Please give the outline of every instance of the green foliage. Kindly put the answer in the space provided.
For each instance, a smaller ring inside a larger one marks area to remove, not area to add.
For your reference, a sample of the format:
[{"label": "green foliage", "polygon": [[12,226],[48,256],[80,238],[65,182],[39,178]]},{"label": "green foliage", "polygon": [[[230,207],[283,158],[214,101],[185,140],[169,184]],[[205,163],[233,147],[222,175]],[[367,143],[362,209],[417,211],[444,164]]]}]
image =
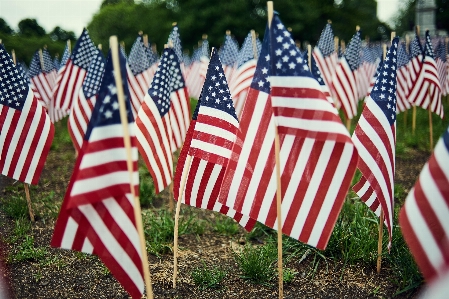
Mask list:
[{"label": "green foliage", "polygon": [[20,36],[29,37],[34,36],[41,37],[45,36],[46,33],[43,27],[42,27],[38,24],[36,19],[31,19],[27,18],[22,20],[18,23],[19,32],[18,32]]},{"label": "green foliage", "polygon": [[140,183],[139,197],[140,201],[142,207],[147,208],[151,207],[155,196],[155,188],[152,180],[150,179],[141,178]]},{"label": "green foliage", "polygon": [[14,31],[12,29],[3,18],[0,18],[0,33],[8,34],[9,35],[14,33]]},{"label": "green foliage", "polygon": [[226,276],[226,272],[221,268],[217,266],[215,267],[208,267],[204,261],[203,261],[201,266],[194,269],[191,273],[192,279],[199,289],[203,290],[208,289],[216,289],[220,287],[220,284]]},{"label": "green foliage", "polygon": [[28,219],[23,218],[19,218],[14,222],[14,226],[12,234],[6,241],[9,243],[14,243],[26,237],[31,229],[31,225]]},{"label": "green foliage", "polygon": [[73,41],[76,40],[76,37],[73,31],[67,31],[58,26],[56,26],[49,34],[50,38],[54,41],[61,41],[65,42],[70,39],[71,40]]},{"label": "green foliage", "polygon": [[254,247],[250,245],[245,245],[241,251],[233,251],[233,256],[235,261],[240,269],[242,278],[256,284],[269,284],[270,280],[275,276],[276,270],[274,266],[277,260],[277,248],[270,243],[266,244],[266,245]]},{"label": "green foliage", "polygon": [[218,232],[220,234],[228,236],[232,236],[238,233],[240,230],[239,226],[235,220],[229,217],[218,215],[217,216],[214,226],[214,231]]},{"label": "green foliage", "polygon": [[21,244],[18,245],[13,251],[8,254],[7,261],[9,263],[18,263],[18,262],[31,260],[32,261],[37,261],[43,258],[47,253],[46,248],[42,247],[34,247],[34,237],[27,235]]},{"label": "green foliage", "polygon": [[26,200],[24,196],[14,195],[10,198],[6,200],[3,200],[2,209],[6,214],[8,216],[14,219],[19,219],[28,217],[28,208]]},{"label": "green foliage", "polygon": [[245,235],[248,240],[255,241],[260,241],[261,239],[273,234],[276,232],[272,229],[264,225],[259,222],[256,222],[256,224],[253,228],[252,231]]},{"label": "green foliage", "polygon": [[284,283],[288,283],[292,282],[294,278],[298,272],[297,272],[293,270],[295,269],[285,268],[283,270],[283,281]]}]

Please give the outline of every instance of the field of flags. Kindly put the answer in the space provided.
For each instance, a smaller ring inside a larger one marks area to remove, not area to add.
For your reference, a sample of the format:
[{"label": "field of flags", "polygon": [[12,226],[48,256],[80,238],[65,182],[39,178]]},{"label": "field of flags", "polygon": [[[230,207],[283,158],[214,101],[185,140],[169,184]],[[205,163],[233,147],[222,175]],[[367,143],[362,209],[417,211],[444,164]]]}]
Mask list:
[{"label": "field of flags", "polygon": [[[138,160],[139,153],[153,178],[156,193],[173,187],[173,198],[179,203],[219,212],[234,219],[249,232],[258,222],[319,249],[325,249],[349,189],[353,189],[364,203],[378,216],[387,229],[391,246],[394,212],[396,115],[418,106],[444,118],[443,99],[449,92],[449,67],[446,40],[431,37],[427,31],[423,42],[417,34],[410,42],[394,38],[384,46],[362,41],[359,29],[345,48],[334,35],[331,22],[325,25],[317,45],[304,51],[298,48],[279,16],[274,14],[261,42],[253,31],[248,33],[241,48],[227,31],[221,49],[210,48],[206,36],[191,57],[183,55],[178,27],[174,25],[166,47],[160,55],[151,48],[145,35],[138,35],[128,55],[118,44],[112,44],[107,58],[102,55],[101,46],[95,46],[85,28],[72,50],[68,42],[61,60],[52,57],[46,49],[36,51],[28,68],[17,61],[7,45],[0,44],[0,169],[2,174],[26,184],[38,184],[54,135],[54,123],[68,116],[68,130],[77,156],[74,169],[54,230],[51,246],[80,251],[97,255],[132,298],[141,298],[146,285],[147,296],[152,297],[140,215]],[[440,139],[400,212],[400,226],[412,253],[426,280],[446,292],[449,272],[449,128]],[[195,111],[190,111],[190,97],[199,99]],[[353,119],[358,119],[352,136],[348,130]],[[351,186],[357,168],[362,178]],[[175,166],[173,156],[178,150],[180,155]],[[358,116],[359,105],[364,107]]]}]

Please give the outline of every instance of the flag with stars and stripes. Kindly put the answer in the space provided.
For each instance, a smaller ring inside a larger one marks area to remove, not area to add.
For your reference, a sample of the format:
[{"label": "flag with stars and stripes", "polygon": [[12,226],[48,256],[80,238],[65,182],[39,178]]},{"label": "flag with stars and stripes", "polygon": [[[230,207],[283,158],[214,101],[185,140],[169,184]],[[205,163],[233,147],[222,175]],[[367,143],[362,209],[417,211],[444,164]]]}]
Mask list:
[{"label": "flag with stars and stripes", "polygon": [[[359,98],[365,98],[370,92],[374,83],[371,78],[375,77],[378,65],[378,62],[375,57],[371,48],[367,46],[362,48],[362,60],[360,68],[358,74],[358,78]],[[372,86],[371,84],[372,81]]]},{"label": "flag with stars and stripes", "polygon": [[441,98],[441,86],[434,54],[433,48],[428,29],[425,34],[426,40],[424,51],[424,60],[423,64],[424,80],[423,88],[428,91],[426,96],[423,102],[418,103],[413,101],[413,103],[425,109],[429,109],[433,112],[437,114],[442,118],[444,117],[444,110]]},{"label": "flag with stars and stripes", "polygon": [[424,52],[418,35],[415,35],[415,38],[411,41],[409,46],[410,50],[410,59],[408,63],[409,76],[408,80],[408,84],[409,92],[407,97],[410,103],[415,104],[423,102],[426,97],[428,92],[428,88],[424,88],[424,81],[423,62]]},{"label": "flag with stars and stripes", "polygon": [[90,121],[75,166],[55,227],[51,243],[51,247],[58,247],[97,255],[132,298],[141,298],[144,290],[142,255],[147,253],[142,251],[134,210],[135,201],[130,188],[134,188],[134,194],[138,195],[139,187],[139,179],[137,162],[138,154],[136,146],[135,127],[129,99],[129,94],[126,77],[125,58],[119,53],[120,70],[125,98],[125,103],[131,146],[132,176],[128,167],[124,136],[124,127],[121,122],[111,51],[110,50],[103,78],[98,94],[98,98]]},{"label": "flag with stars and stripes", "polygon": [[54,64],[50,54],[48,50],[44,47],[42,51],[42,60],[44,68],[43,70],[50,83],[52,89],[56,85],[57,75],[57,70]]},{"label": "flag with stars and stripes", "polygon": [[[330,92],[330,89],[326,83],[322,74],[318,66],[314,55],[311,52],[310,61],[311,68],[310,70],[313,76],[318,82],[320,84],[321,90],[325,96],[328,101],[334,106],[334,102]],[[305,51],[304,60],[306,56],[308,60],[308,50]]]},{"label": "flag with stars and stripes", "polygon": [[78,97],[78,92],[79,92],[85,77],[91,60],[96,55],[96,48],[91,40],[87,30],[85,28],[78,39],[69,59],[67,61],[64,68],[61,68],[58,74],[57,81],[53,92],[55,109],[59,109],[63,111],[70,111],[72,104]]},{"label": "flag with stars and stripes", "polygon": [[408,83],[410,79],[409,76],[410,76],[408,68],[409,58],[407,54],[406,49],[405,43],[400,43],[398,47],[397,62],[397,113],[406,111],[411,108],[411,104],[407,97],[409,92],[409,88]]},{"label": "flag with stars and stripes", "polygon": [[240,118],[251,83],[253,79],[258,57],[261,50],[261,42],[257,39],[253,41],[252,33],[248,33],[240,50],[237,60],[236,66],[237,68],[229,84],[230,90],[237,116]]},{"label": "flag with stars and stripes", "polygon": [[430,282],[442,276],[449,267],[449,156],[449,129],[448,127],[438,142],[430,158],[423,168],[417,181],[412,189],[409,193],[399,214],[399,222],[404,238],[408,245],[426,281]]},{"label": "flag with stars and stripes", "polygon": [[359,66],[360,60],[359,54],[361,45],[360,33],[358,30],[352,38],[344,54],[340,59],[337,65],[334,77],[332,81],[335,92],[335,100],[344,112],[347,119],[351,119],[355,117],[357,113],[358,101],[357,74]]},{"label": "flag with stars and stripes", "polygon": [[223,69],[228,83],[232,80],[233,73],[236,69],[236,64],[239,52],[238,46],[235,40],[231,37],[230,33],[225,35],[225,41],[219,52],[219,57],[223,64]]},{"label": "flag with stars and stripes", "polygon": [[444,43],[441,39],[439,41],[436,48],[435,55],[436,53],[435,58],[437,66],[438,74],[440,81],[442,96],[446,96],[448,92],[447,87],[448,86],[447,81],[448,80],[447,73],[448,66],[447,59],[446,48]]},{"label": "flag with stars and stripes", "polygon": [[63,67],[64,69],[67,62],[70,57],[71,53],[71,48],[70,50],[67,43],[64,49],[63,55],[60,62],[58,72],[59,74],[59,69],[60,71]]},{"label": "flag with stars and stripes", "polygon": [[362,175],[361,179],[353,187],[353,189],[361,199],[378,217],[383,210],[385,217],[385,223],[387,227],[389,235],[389,249],[391,246],[394,206],[394,184],[395,162],[396,122],[396,81],[397,65],[398,37],[392,40],[392,44],[383,63],[375,84],[366,103],[361,116],[353,134],[352,139],[357,148],[360,158],[357,166]]},{"label": "flag with stars and stripes", "polygon": [[175,55],[173,49],[168,48],[163,51],[156,73],[149,89],[144,98],[136,119],[138,148],[153,179],[156,193],[160,192],[168,186],[172,181],[173,177],[172,136],[172,132],[170,120],[170,99],[172,78],[170,72],[170,67],[172,62],[170,56]]},{"label": "flag with stars and stripes", "polygon": [[96,101],[101,82],[104,72],[105,64],[105,60],[101,51],[97,49],[97,53],[90,63],[87,73],[80,91],[79,91],[77,100],[73,103],[68,120],[68,131],[69,133],[76,151],[78,152],[82,146],[83,141]]},{"label": "flag with stars and stripes", "polygon": [[57,71],[58,71],[60,67],[60,63],[58,53],[53,59],[53,65],[56,70]]},{"label": "flag with stars and stripes", "polygon": [[0,43],[0,173],[11,178],[30,184],[37,184],[45,163],[54,135],[54,127],[44,108],[35,97],[26,79],[16,67],[12,59],[4,48]]},{"label": "flag with stars and stripes", "polygon": [[184,61],[183,60],[184,56],[183,55],[181,41],[179,31],[179,29],[177,25],[174,25],[171,32],[170,33],[168,38],[169,46],[171,41],[172,47],[177,56],[179,63],[182,65]]},{"label": "flag with stars and stripes", "polygon": [[51,78],[47,76],[43,69],[42,62],[40,58],[39,51],[36,51],[31,61],[30,66],[28,73],[31,82],[38,92],[44,104],[44,108],[49,109],[53,96],[52,89],[52,85]]},{"label": "flag with stars and stripes", "polygon": [[[224,72],[217,51],[213,49],[202,93],[189,128],[186,140],[179,157],[174,181],[174,195],[176,200],[181,199],[182,203],[196,207],[216,211],[233,218],[249,231],[254,227],[255,221],[218,202],[218,198],[228,162],[231,157],[231,150],[235,141],[239,125]],[[186,177],[184,192],[180,197],[181,178]]]},{"label": "flag with stars and stripes", "polygon": [[194,98],[198,99],[200,95],[202,87],[202,79],[199,73],[201,65],[200,60],[201,52],[201,48],[196,48],[198,49],[195,49],[192,56],[192,60],[191,64],[189,68],[188,74],[186,77],[186,83],[188,90],[190,96]]},{"label": "flag with stars and stripes", "polygon": [[318,248],[325,249],[350,185],[357,163],[357,152],[333,105],[327,101],[319,85],[310,72],[306,62],[298,51],[290,34],[281,22],[278,16],[274,15],[270,30],[266,33],[254,77],[242,115],[237,140],[232,150],[232,158],[228,164],[219,201],[227,206],[272,228],[277,229],[276,193],[277,185],[274,142],[276,129],[279,133],[280,143],[280,160],[282,207],[282,233]]},{"label": "flag with stars and stripes", "polygon": [[334,93],[332,90],[333,86],[332,82],[332,78],[334,77],[338,59],[338,55],[335,49],[334,36],[331,24],[329,22],[323,30],[316,46],[313,51],[313,56],[324,80],[325,85],[329,87],[332,96]]},{"label": "flag with stars and stripes", "polygon": [[131,102],[133,110],[134,115],[137,116],[138,111],[141,107],[141,103],[151,83],[151,79],[148,71],[151,66],[150,62],[147,56],[145,46],[143,40],[143,38],[140,34],[136,39],[131,49],[129,56],[127,60],[128,83],[130,90],[131,98]]},{"label": "flag with stars and stripes", "polygon": [[170,96],[171,103],[170,108],[170,121],[173,135],[172,142],[173,142],[172,149],[175,150],[181,148],[186,137],[187,130],[190,122],[190,100],[188,92],[182,72],[180,63],[178,59],[178,56],[171,53],[169,59],[170,59],[169,72],[171,77],[170,86],[171,93]]}]

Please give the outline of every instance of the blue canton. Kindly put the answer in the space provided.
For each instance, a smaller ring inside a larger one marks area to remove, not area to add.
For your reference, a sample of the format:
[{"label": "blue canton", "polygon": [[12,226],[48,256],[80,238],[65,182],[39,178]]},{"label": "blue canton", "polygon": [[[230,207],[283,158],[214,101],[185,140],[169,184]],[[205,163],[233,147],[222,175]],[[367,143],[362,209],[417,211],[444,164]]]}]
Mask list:
[{"label": "blue canton", "polygon": [[[94,127],[113,125],[121,124],[120,113],[117,92],[117,88],[114,76],[114,69],[113,67],[111,51],[109,49],[108,59],[106,63],[104,75],[101,84],[96,104],[84,138],[85,140],[89,140],[92,131]],[[120,73],[121,72],[122,81],[125,98],[125,103],[127,111],[128,121],[130,123],[134,121],[129,101],[130,97],[129,91],[127,83],[126,60],[119,50]]]},{"label": "blue canton", "polygon": [[220,59],[224,65],[233,67],[235,63],[236,63],[239,52],[238,46],[235,41],[234,41],[230,35],[226,35],[224,44],[220,51],[219,55]]},{"label": "blue canton", "polygon": [[63,54],[63,55],[60,62],[60,68],[65,65],[70,57],[70,49],[69,49],[67,44],[66,44]]},{"label": "blue canton", "polygon": [[[243,64],[252,59],[254,59],[254,52],[253,47],[252,36],[250,32],[245,39],[237,58],[237,68],[241,67]],[[257,54],[260,55],[261,48],[262,46],[259,40],[256,37],[256,42]]]},{"label": "blue canton", "polygon": [[388,120],[390,125],[394,124],[396,120],[396,81],[397,63],[396,56],[397,58],[398,42],[398,36],[392,40],[392,45],[388,51],[385,59],[381,67],[381,71],[380,71],[370,95],[371,97],[383,111],[385,115]]},{"label": "blue canton", "polygon": [[169,71],[171,78],[170,85],[170,89],[171,91],[175,91],[184,88],[185,84],[184,78],[183,78],[181,70],[179,61],[177,58],[176,51],[175,53],[174,49],[169,49],[169,58],[170,60]]},{"label": "blue canton", "polygon": [[444,62],[446,62],[447,59],[446,54],[447,56],[446,52],[446,48],[443,42],[440,40],[438,44],[439,46],[439,48],[437,52],[437,56]]},{"label": "blue canton", "polygon": [[129,55],[128,60],[129,65],[132,72],[135,76],[142,73],[149,68],[151,67],[150,62],[146,54],[146,51],[142,36],[139,35],[136,39],[132,47]]},{"label": "blue canton", "polygon": [[91,40],[89,35],[86,29],[84,29],[81,35],[77,41],[75,46],[71,54],[71,59],[74,65],[76,65],[86,70],[89,67],[90,61],[96,52],[96,48]]},{"label": "blue canton", "polygon": [[434,59],[435,57],[434,53],[433,48],[430,37],[429,30],[427,30],[425,34],[426,40],[424,53],[426,54],[424,55],[430,57]]},{"label": "blue canton", "polygon": [[192,60],[191,60],[190,56],[186,53],[184,53],[182,61],[184,62],[184,64],[186,67],[191,65]]},{"label": "blue canton", "polygon": [[270,33],[271,43],[271,51],[270,55],[271,59],[273,76],[305,76],[313,78],[306,61],[303,58],[301,54],[298,50],[290,34],[282,23],[277,15],[274,15],[272,22]]},{"label": "blue canton", "polygon": [[334,40],[334,35],[332,29],[331,24],[327,23],[321,34],[320,38],[318,42],[318,48],[321,52],[324,57],[330,56],[335,50]]},{"label": "blue canton", "polygon": [[24,67],[25,64],[23,62],[16,64],[16,68],[20,71],[19,72],[24,78],[29,85],[30,83],[30,79],[28,75],[27,76],[27,72]]},{"label": "blue canton", "polygon": [[360,31],[357,31],[352,38],[348,46],[344,55],[352,71],[353,71],[357,70],[360,64],[360,56],[361,44]]},{"label": "blue canton", "polygon": [[419,38],[418,36],[414,36],[416,37],[411,41],[410,46],[410,54],[411,58],[418,56],[423,54],[423,51],[422,46],[419,40]]},{"label": "blue canton", "polygon": [[1,43],[0,45],[0,104],[5,105],[13,109],[22,110],[27,97],[28,89],[28,85],[27,81],[21,73],[15,66],[11,58]]},{"label": "blue canton", "polygon": [[101,51],[97,49],[97,53],[93,58],[89,67],[85,78],[82,86],[84,95],[86,99],[88,99],[97,94],[99,90],[105,67],[105,60]]},{"label": "blue canton", "polygon": [[179,29],[177,25],[175,25],[172,30],[169,36],[168,41],[169,41],[168,44],[170,44],[169,42],[171,41],[173,45],[173,48],[177,56],[179,62],[181,63],[183,62],[183,58],[181,42],[180,38]]},{"label": "blue canton", "polygon": [[153,100],[160,114],[161,118],[169,111],[170,107],[170,96],[171,92],[170,85],[171,81],[170,68],[171,61],[169,56],[174,54],[173,50],[166,48],[162,54],[161,58],[160,63],[156,71],[154,78],[148,91],[148,93]]},{"label": "blue canton", "polygon": [[60,63],[57,56],[55,56],[53,60],[53,65],[57,72],[58,69],[59,71],[60,65]]},{"label": "blue canton", "polygon": [[32,59],[30,63],[30,67],[28,72],[28,76],[31,78],[36,76],[42,73],[41,63],[40,60],[39,53],[37,50],[34,54]]},{"label": "blue canton", "polygon": [[373,52],[368,46],[362,48],[362,61],[370,64],[374,64],[376,59],[375,58],[373,54]]},{"label": "blue canton", "polygon": [[261,49],[260,55],[258,59],[256,68],[253,79],[250,87],[261,92],[270,93],[270,88],[269,77],[271,73],[270,49],[270,40],[268,28],[266,28],[263,43]]},{"label": "blue canton", "polygon": [[406,52],[406,48],[405,43],[400,43],[398,50],[398,61],[397,63],[398,69],[408,64],[409,60],[409,58]]},{"label": "blue canton", "polygon": [[46,73],[49,73],[55,69],[51,56],[48,50],[47,49],[43,49],[42,52],[42,57],[44,69],[42,70]]},{"label": "blue canton", "polygon": [[206,76],[201,95],[201,105],[217,109],[227,113],[234,117],[238,121],[231,96],[221,62],[215,48],[212,51],[212,55],[209,64]]},{"label": "blue canton", "polygon": [[209,53],[209,43],[207,39],[205,39],[202,41],[201,48],[201,56],[205,56],[205,57],[209,58],[210,54]]}]

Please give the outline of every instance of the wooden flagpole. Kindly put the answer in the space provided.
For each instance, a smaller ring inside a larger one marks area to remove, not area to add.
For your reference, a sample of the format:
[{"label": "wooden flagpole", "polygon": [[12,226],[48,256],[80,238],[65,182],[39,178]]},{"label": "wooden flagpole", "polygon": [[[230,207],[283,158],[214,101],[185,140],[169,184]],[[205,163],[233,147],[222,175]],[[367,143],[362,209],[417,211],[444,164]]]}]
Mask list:
[{"label": "wooden flagpole", "polygon": [[71,52],[71,42],[69,38],[67,41],[67,47],[69,51],[70,54]]},{"label": "wooden flagpole", "polygon": [[[278,265],[278,269],[279,299],[283,299],[283,270],[282,247],[282,212],[281,185],[280,162],[280,156],[279,158],[280,148],[280,142],[278,132],[276,125],[275,126],[275,148],[276,170],[277,184],[276,199],[277,221],[277,225]],[[272,20],[274,14],[273,1],[267,1],[268,19],[268,25],[270,29]]]},{"label": "wooden flagpole", "polygon": [[308,56],[308,63],[309,69],[312,73],[312,63],[311,59],[312,53],[312,47],[309,43],[307,46]]},{"label": "wooden flagpole", "polygon": [[251,34],[252,40],[253,52],[254,58],[257,62],[258,58],[258,54],[256,40],[256,35],[255,30],[252,29],[250,32]]},{"label": "wooden flagpole", "polygon": [[146,287],[147,298],[153,299],[152,283],[151,285],[149,267],[142,222],[142,218],[139,198],[136,196],[133,181],[133,166],[131,148],[131,143],[128,126],[128,119],[126,113],[126,109],[125,100],[120,69],[119,54],[119,46],[117,36],[111,36],[109,41],[112,55],[112,60],[114,68],[114,74],[117,90],[117,95],[119,104],[121,121],[124,132],[124,140],[127,156],[127,164],[130,177],[130,182],[131,192],[134,199],[134,211],[137,229],[139,234],[141,247],[142,261],[142,265],[144,273],[144,279]]},{"label": "wooden flagpole", "polygon": [[[34,213],[32,208],[30,196],[29,187],[27,183],[24,183],[24,187],[27,203],[30,219],[33,223],[35,220]],[[14,65],[18,64],[17,63],[16,58],[15,51],[14,48],[11,52]],[[41,62],[42,64],[42,52],[40,49],[40,54]],[[0,43],[1,45],[1,41],[0,39]]]},{"label": "wooden flagpole", "polygon": [[[416,126],[416,107],[417,106],[413,105],[412,122],[412,132],[413,136],[415,134]],[[417,36],[419,37],[420,32],[420,28],[417,24],[416,26],[416,30],[415,28],[416,32],[415,30]]]},{"label": "wooden flagpole", "polygon": [[433,128],[432,115],[431,106],[429,105],[428,113],[429,115],[429,127],[430,149],[431,153],[433,150]]},{"label": "wooden flagpole", "polygon": [[[408,129],[407,128],[408,109],[407,108],[404,112],[404,130]],[[409,49],[410,39],[409,35],[407,35],[405,36],[406,48],[406,53],[409,54]]]},{"label": "wooden flagpole", "polygon": [[174,238],[174,244],[173,248],[174,258],[173,283],[173,288],[176,288],[177,269],[178,247],[178,237],[179,219],[182,197],[185,188],[188,171],[190,167],[191,161],[191,156],[187,154],[187,157],[183,171],[182,175],[181,182],[176,209],[175,217]]}]

